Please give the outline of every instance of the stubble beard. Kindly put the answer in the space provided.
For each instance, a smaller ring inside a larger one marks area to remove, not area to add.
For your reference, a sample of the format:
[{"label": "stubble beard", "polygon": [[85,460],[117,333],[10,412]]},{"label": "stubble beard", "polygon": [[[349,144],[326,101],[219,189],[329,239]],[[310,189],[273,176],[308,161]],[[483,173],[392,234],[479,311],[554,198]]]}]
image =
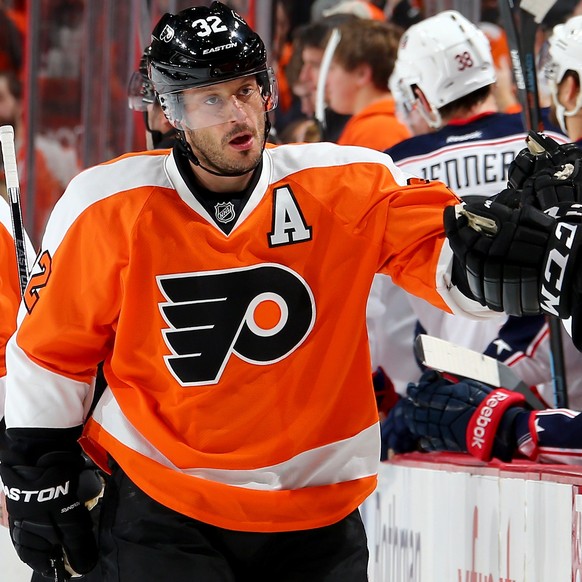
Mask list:
[{"label": "stubble beard", "polygon": [[[193,151],[202,166],[226,176],[234,176],[253,171],[260,162],[264,147],[265,135],[264,137],[265,126],[264,121],[254,130],[246,125],[239,124],[235,126],[217,142],[212,136],[212,128],[204,130],[187,130],[187,137]],[[252,134],[255,144],[250,150],[237,152],[233,152],[228,145],[235,135],[242,132],[248,132]]]}]

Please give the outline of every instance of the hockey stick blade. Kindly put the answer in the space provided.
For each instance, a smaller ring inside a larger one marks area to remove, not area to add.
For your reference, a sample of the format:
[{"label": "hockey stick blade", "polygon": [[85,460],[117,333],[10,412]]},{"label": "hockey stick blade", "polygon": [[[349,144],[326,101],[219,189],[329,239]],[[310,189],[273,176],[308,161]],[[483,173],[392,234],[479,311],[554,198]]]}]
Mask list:
[{"label": "hockey stick blade", "polygon": [[420,333],[415,340],[415,348],[418,358],[428,367],[440,371],[475,380],[496,388],[500,387],[518,392],[524,395],[527,403],[534,409],[540,410],[545,408],[540,400],[536,398],[529,388],[515,373],[510,367],[494,358],[444,340]]}]

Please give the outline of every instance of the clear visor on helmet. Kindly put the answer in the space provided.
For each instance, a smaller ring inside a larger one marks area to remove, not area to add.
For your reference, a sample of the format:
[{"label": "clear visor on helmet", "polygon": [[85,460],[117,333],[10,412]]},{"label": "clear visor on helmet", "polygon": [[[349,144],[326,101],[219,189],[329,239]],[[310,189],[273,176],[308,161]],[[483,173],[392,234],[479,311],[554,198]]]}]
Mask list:
[{"label": "clear visor on helmet", "polygon": [[230,122],[243,121],[256,110],[271,111],[277,106],[278,98],[277,85],[272,68],[262,73],[254,73],[225,82],[182,90],[178,92],[161,94],[159,99],[165,114],[172,125],[180,130],[196,130]]},{"label": "clear visor on helmet", "polygon": [[147,107],[155,102],[155,93],[151,81],[140,72],[136,70],[131,77],[128,86],[128,105],[130,109],[142,112],[147,110]]}]

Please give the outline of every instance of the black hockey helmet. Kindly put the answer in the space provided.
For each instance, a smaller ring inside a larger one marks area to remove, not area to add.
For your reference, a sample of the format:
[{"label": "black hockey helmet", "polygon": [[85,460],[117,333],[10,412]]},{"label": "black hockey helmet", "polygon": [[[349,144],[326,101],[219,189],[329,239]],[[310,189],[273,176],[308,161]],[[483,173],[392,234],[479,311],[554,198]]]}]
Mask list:
[{"label": "black hockey helmet", "polygon": [[166,13],[154,28],[148,56],[148,72],[163,109],[171,123],[179,129],[183,129],[183,119],[180,112],[181,104],[179,94],[187,89],[200,88],[252,75],[256,77],[267,112],[275,108],[277,103],[277,92],[273,71],[267,67],[267,53],[263,41],[235,11],[216,0],[210,7],[192,7],[175,14]]},{"label": "black hockey helmet", "polygon": [[262,40],[237,13],[222,3],[216,1],[209,7],[192,7],[175,14],[166,13],[160,20],[153,31],[149,58],[151,79],[158,94],[171,93],[189,88],[200,87],[233,79],[253,73],[267,72],[267,57],[265,45]]}]

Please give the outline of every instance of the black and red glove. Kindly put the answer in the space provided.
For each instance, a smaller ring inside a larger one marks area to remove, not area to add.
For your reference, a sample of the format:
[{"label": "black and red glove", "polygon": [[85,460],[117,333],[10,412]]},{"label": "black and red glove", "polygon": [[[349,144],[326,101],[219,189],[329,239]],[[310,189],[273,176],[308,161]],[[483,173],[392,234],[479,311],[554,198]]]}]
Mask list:
[{"label": "black and red glove", "polygon": [[519,393],[502,389],[495,389],[474,380],[464,379],[457,383],[453,383],[434,370],[429,370],[423,374],[418,384],[408,384],[407,395],[398,405],[409,433],[415,436],[422,450],[437,451],[468,452],[480,460],[487,461],[494,457],[507,461],[511,460],[517,449],[517,437],[515,426],[518,417],[531,414],[526,407],[525,397]]}]

